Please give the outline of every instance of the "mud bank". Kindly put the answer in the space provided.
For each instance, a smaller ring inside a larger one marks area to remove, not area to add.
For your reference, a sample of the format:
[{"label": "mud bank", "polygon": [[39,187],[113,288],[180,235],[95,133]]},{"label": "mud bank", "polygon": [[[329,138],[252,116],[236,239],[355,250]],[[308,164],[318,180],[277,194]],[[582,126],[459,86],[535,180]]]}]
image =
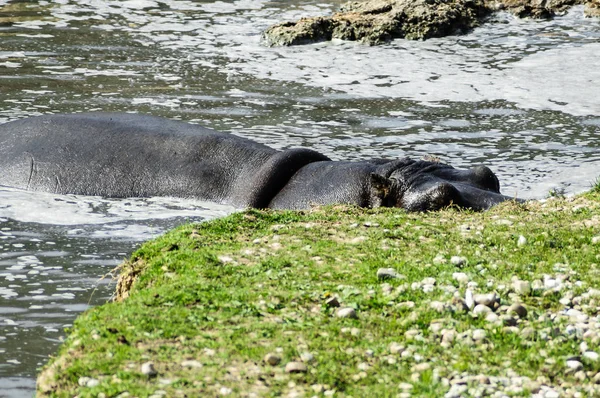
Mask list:
[{"label": "mud bank", "polygon": [[263,34],[264,43],[273,46],[307,44],[335,39],[357,41],[372,45],[384,43],[396,38],[419,40],[465,33],[477,26],[495,11],[505,10],[521,18],[549,18],[563,14],[573,5],[586,4],[585,12],[587,16],[600,16],[600,0],[506,0],[502,1],[488,0],[369,0],[348,3],[341,7],[340,11],[330,16],[307,17],[294,22],[283,22],[269,27]]}]

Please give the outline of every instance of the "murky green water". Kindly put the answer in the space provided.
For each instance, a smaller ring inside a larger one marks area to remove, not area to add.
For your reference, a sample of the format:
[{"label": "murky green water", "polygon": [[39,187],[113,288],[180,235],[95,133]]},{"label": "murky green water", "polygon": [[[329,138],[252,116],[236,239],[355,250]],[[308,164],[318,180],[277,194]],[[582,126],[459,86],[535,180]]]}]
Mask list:
[{"label": "murky green water", "polygon": [[[434,155],[457,167],[485,163],[498,174],[505,193],[525,198],[543,198],[552,188],[572,193],[584,190],[600,175],[600,21],[583,18],[581,8],[553,21],[519,21],[504,15],[468,35],[420,42],[397,41],[381,47],[368,47],[352,43],[328,43],[292,48],[267,48],[260,44],[260,32],[273,22],[329,12],[335,5],[312,1],[206,1],[96,0],[83,2],[0,1],[0,71],[0,122],[44,113],[92,111],[135,111],[191,121],[246,136],[277,148],[304,146],[316,148],[334,159]],[[137,201],[98,201],[94,199],[32,195],[4,189],[0,194],[0,232],[6,232],[0,264],[0,384],[15,396],[32,391],[35,370],[56,347],[63,330],[87,304],[96,305],[110,296],[112,287],[97,281],[139,243],[190,217],[197,220],[219,216],[230,210],[204,204]]]}]

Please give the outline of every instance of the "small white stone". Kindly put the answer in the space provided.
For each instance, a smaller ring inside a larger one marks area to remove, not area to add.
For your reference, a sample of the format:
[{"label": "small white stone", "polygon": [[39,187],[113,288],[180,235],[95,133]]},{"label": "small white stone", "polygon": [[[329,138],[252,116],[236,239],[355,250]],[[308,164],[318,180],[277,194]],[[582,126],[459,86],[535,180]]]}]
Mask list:
[{"label": "small white stone", "polygon": [[593,351],[587,351],[583,353],[583,357],[588,360],[595,362],[596,362],[600,359],[600,355],[597,353]]},{"label": "small white stone", "polygon": [[487,316],[488,312],[489,313],[493,311],[487,306],[482,304],[478,304],[473,310],[473,314],[479,317],[480,316]]},{"label": "small white stone", "polygon": [[315,359],[313,354],[309,352],[304,352],[302,353],[301,353],[300,357],[303,363],[310,363],[314,362]]},{"label": "small white stone", "polygon": [[583,322],[587,321],[589,317],[584,313],[578,310],[571,308],[573,309],[569,309],[566,313],[566,315],[573,319]]},{"label": "small white stone", "polygon": [[517,245],[521,247],[527,244],[527,239],[522,235],[520,235],[517,242]]},{"label": "small white stone", "polygon": [[592,244],[599,244],[600,242],[600,235],[596,236],[593,236],[591,240]]},{"label": "small white stone", "polygon": [[424,284],[422,287],[423,292],[426,293],[430,293],[434,291],[435,289],[434,285],[432,284]]},{"label": "small white stone", "polygon": [[469,309],[473,309],[475,305],[475,303],[472,292],[470,289],[467,289],[465,295],[465,300],[464,300],[466,305]]},{"label": "small white stone", "polygon": [[364,362],[361,363],[357,365],[357,367],[359,370],[366,371],[370,369],[370,365],[368,363]]},{"label": "small white stone", "polygon": [[412,384],[403,382],[399,384],[398,388],[404,391],[409,391],[413,389],[414,388]]},{"label": "small white stone", "polygon": [[560,398],[561,395],[556,391],[551,389],[549,389],[543,394],[544,398]]},{"label": "small white stone", "polygon": [[522,296],[525,296],[530,294],[531,290],[531,286],[529,282],[527,281],[519,280],[515,280],[512,286],[514,291],[518,294]]},{"label": "small white stone", "polygon": [[149,377],[153,377],[157,375],[158,373],[154,367],[154,364],[151,362],[147,362],[141,365],[141,373]]},{"label": "small white stone", "polygon": [[396,354],[401,353],[404,349],[405,347],[402,345],[396,342],[392,342],[389,347],[389,350],[391,354]]},{"label": "small white stone", "polygon": [[473,331],[473,335],[472,336],[473,340],[477,341],[484,340],[486,337],[486,331],[482,329],[477,329]]},{"label": "small white stone", "polygon": [[486,322],[493,323],[495,323],[499,321],[499,316],[496,314],[492,312],[489,312],[485,317]]},{"label": "small white stone", "polygon": [[88,377],[80,377],[78,380],[78,384],[81,386],[86,386],[87,382],[92,378]]},{"label": "small white stone", "polygon": [[431,364],[426,362],[415,365],[413,368],[413,371],[418,372],[423,372],[428,370],[431,368]]},{"label": "small white stone", "polygon": [[467,261],[468,260],[464,257],[456,256],[452,256],[450,260],[451,264],[457,266],[459,266],[464,265]]},{"label": "small white stone", "polygon": [[87,381],[86,386],[86,387],[90,387],[89,388],[97,386],[100,384],[100,381],[96,379],[92,378],[91,378]]},{"label": "small white stone", "polygon": [[202,368],[203,366],[204,365],[200,362],[196,360],[184,360],[186,361],[182,361],[181,366],[185,368]]},{"label": "small white stone", "polygon": [[433,259],[433,263],[436,265],[440,265],[446,263],[446,260],[444,256],[440,254],[439,254]]},{"label": "small white stone", "polygon": [[337,316],[341,318],[350,318],[354,319],[358,318],[357,314],[354,308],[348,307],[341,309],[337,311]]},{"label": "small white stone", "polygon": [[223,396],[226,396],[231,394],[232,393],[232,389],[227,387],[221,387],[219,391],[219,394]]},{"label": "small white stone", "polygon": [[497,301],[497,296],[495,292],[487,294],[480,294],[474,295],[474,300],[476,304],[481,304],[487,306],[491,308]]},{"label": "small white stone", "polygon": [[427,277],[422,280],[422,284],[425,285],[435,285],[437,283],[436,279],[431,277]]},{"label": "small white stone", "polygon": [[307,366],[303,363],[301,362],[290,362],[286,364],[285,371],[287,373],[306,373],[308,369],[307,370]]},{"label": "small white stone", "polygon": [[400,277],[394,268],[379,268],[377,271],[377,277],[379,280],[394,279]]},{"label": "small white stone", "polygon": [[583,369],[583,364],[580,362],[576,360],[569,360],[567,361],[566,362],[566,366],[574,371],[577,371]]},{"label": "small white stone", "polygon": [[549,277],[545,277],[544,280],[544,288],[548,290],[553,289],[560,289],[561,285],[561,281],[558,279],[551,278]]},{"label": "small white stone", "polygon": [[469,278],[467,274],[462,272],[457,272],[453,273],[453,279],[460,283],[461,284],[465,284],[469,282]]},{"label": "small white stone", "polygon": [[457,333],[455,330],[446,330],[442,332],[442,344],[450,345],[455,340]]},{"label": "small white stone", "polygon": [[444,312],[446,310],[446,306],[443,302],[437,301],[432,301],[430,304],[430,308],[440,313]]}]

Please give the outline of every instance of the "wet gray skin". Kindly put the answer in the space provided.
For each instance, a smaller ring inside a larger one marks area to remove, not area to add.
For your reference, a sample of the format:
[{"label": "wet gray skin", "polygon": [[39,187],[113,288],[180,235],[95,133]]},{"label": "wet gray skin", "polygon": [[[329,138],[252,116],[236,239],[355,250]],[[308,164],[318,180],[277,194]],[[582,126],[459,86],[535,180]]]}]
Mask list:
[{"label": "wet gray skin", "polygon": [[[597,20],[583,18],[581,8],[553,21],[521,21],[502,15],[468,35],[420,42],[397,41],[381,47],[360,46],[353,43],[330,43],[294,48],[267,49],[259,44],[260,32],[275,21],[328,13],[333,7],[310,1],[239,1],[158,3],[151,0],[83,2],[8,1],[0,10],[0,123],[40,114],[91,111],[138,112],[195,122],[222,131],[230,131],[278,149],[309,147],[337,161],[432,156],[463,170],[485,163],[498,177],[504,194],[521,198],[544,198],[550,191],[572,193],[586,190],[598,176],[600,157],[600,102],[594,82],[600,81],[600,27]],[[194,215],[196,220],[220,215],[207,205],[157,203],[146,201],[104,201],[61,196],[49,197],[6,190],[0,192],[0,231],[7,227],[0,268],[0,385],[8,396],[31,395],[36,369],[56,349],[64,329],[85,306],[99,304],[110,297],[112,287],[96,281],[143,241]],[[42,264],[25,264],[20,256],[35,256]],[[71,230],[85,231],[73,237]],[[44,270],[33,267],[62,267]]]}]

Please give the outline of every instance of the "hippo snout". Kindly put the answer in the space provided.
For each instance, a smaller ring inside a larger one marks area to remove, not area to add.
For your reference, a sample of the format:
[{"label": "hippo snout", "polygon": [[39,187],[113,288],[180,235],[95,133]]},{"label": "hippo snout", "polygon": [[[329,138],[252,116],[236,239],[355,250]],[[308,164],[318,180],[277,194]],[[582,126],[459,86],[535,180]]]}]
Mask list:
[{"label": "hippo snout", "polygon": [[422,186],[417,190],[413,190],[405,192],[399,205],[399,206],[409,211],[433,211],[441,209],[457,203],[460,198],[460,194],[456,188],[451,184],[447,182],[435,182],[426,186]]},{"label": "hippo snout", "polygon": [[477,211],[486,210],[497,204],[501,203],[508,200],[515,200],[515,199],[487,189],[483,189],[469,184],[443,181],[436,181],[408,191],[404,194],[398,206],[410,211],[436,211],[452,205]]}]

